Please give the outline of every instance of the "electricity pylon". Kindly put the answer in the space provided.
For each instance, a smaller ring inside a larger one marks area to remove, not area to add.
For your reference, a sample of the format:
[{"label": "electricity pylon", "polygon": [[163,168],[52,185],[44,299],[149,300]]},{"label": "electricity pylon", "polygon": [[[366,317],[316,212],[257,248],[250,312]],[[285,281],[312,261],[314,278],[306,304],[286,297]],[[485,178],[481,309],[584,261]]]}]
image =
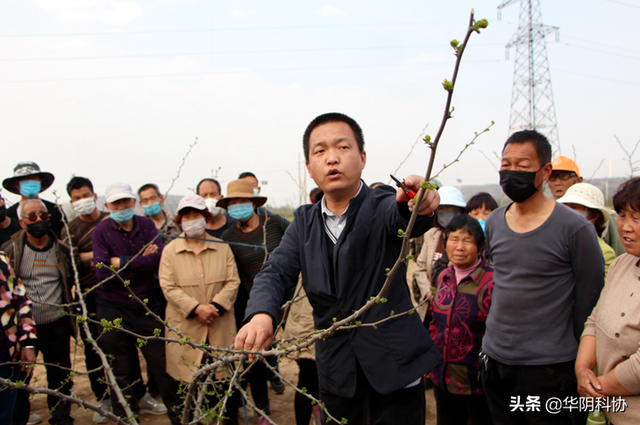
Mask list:
[{"label": "electricity pylon", "polygon": [[555,32],[557,41],[559,27],[543,25],[539,0],[505,0],[498,8],[498,19],[501,9],[520,1],[519,23],[517,31],[505,47],[509,49],[516,46],[516,54],[509,125],[511,133],[518,130],[531,129],[538,131],[546,136],[555,148],[556,152],[560,154],[560,147],[545,40],[546,35]]}]

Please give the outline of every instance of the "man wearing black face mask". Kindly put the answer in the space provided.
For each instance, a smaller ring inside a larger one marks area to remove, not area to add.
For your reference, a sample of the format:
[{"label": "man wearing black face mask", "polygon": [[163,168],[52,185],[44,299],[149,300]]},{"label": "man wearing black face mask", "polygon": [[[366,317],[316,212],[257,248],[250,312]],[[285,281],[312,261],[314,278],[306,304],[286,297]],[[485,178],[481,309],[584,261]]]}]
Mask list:
[{"label": "man wearing black face mask", "polygon": [[[32,302],[32,316],[38,327],[38,338],[34,343],[37,355],[38,351],[42,351],[47,373],[48,389],[58,389],[63,393],[69,395],[73,384],[69,377],[70,359],[70,337],[75,334],[75,322],[72,316],[64,316],[65,309],[56,305],[68,304],[72,302],[70,290],[72,283],[71,274],[70,251],[67,245],[59,241],[51,228],[50,218],[45,204],[40,199],[29,199],[20,203],[17,209],[19,223],[23,230],[16,233],[3,248],[13,263],[16,276],[22,280],[27,295]],[[70,403],[62,401],[54,396],[49,396],[47,401],[51,415],[50,424],[69,424],[74,421],[70,416]],[[30,412],[29,393],[19,389],[13,417],[13,425],[26,425]],[[22,372],[20,379],[28,383],[30,378],[26,372]],[[66,312],[72,313],[69,307]]]},{"label": "man wearing black face mask", "polygon": [[[561,400],[578,400],[574,363],[584,323],[597,301],[604,282],[604,262],[593,226],[586,220],[543,194],[543,184],[551,174],[551,147],[544,135],[528,130],[515,133],[504,144],[500,172],[500,183],[504,192],[515,202],[495,210],[486,220],[486,233],[490,256],[493,262],[495,286],[480,359],[482,379],[494,424],[577,424],[586,422],[586,412],[565,407],[551,413],[545,406],[547,401],[555,397]],[[539,409],[530,408],[532,400],[537,400]]]}]

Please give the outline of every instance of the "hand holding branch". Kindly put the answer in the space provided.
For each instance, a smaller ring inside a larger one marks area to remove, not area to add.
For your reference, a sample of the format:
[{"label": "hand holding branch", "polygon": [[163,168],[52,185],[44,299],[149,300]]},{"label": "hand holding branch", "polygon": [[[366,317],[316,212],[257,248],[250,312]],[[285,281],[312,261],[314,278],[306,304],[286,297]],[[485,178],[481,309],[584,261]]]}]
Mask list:
[{"label": "hand holding branch", "polygon": [[[429,190],[423,195],[418,214],[421,215],[431,215],[436,210],[439,205],[440,199],[438,192],[435,190]],[[421,185],[424,180],[423,176],[415,175],[410,175],[404,180],[404,184],[415,192],[417,193],[422,189]],[[410,198],[400,187],[397,191],[396,198],[398,202],[408,202],[409,211],[413,212],[413,209],[415,205],[415,200]]]},{"label": "hand holding branch", "polygon": [[[258,313],[252,317],[249,323],[246,324],[241,328],[236,337],[234,346],[234,350],[260,351],[271,347],[273,336],[273,320],[268,314],[262,313]],[[251,362],[255,358],[255,354],[249,354],[249,359]]]}]

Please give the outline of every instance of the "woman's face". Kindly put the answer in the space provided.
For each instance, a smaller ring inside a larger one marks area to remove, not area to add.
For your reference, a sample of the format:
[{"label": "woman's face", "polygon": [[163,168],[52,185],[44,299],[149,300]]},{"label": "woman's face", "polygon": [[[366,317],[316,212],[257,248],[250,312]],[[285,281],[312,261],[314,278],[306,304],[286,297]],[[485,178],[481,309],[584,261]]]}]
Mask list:
[{"label": "woman's face", "polygon": [[185,213],[182,218],[181,222],[186,222],[204,218],[203,214],[192,209],[191,209]]},{"label": "woman's face", "polygon": [[492,211],[484,206],[477,208],[469,212],[469,215],[474,218],[478,220],[485,220]]},{"label": "woman's face", "polygon": [[640,258],[640,212],[628,209],[623,209],[619,214],[617,221],[617,228],[623,244],[627,253]]},{"label": "woman's face", "polygon": [[566,203],[565,205],[584,216],[589,222],[595,225],[597,220],[601,214],[601,212],[597,210],[589,208],[583,205],[574,203]]},{"label": "woman's face", "polygon": [[474,265],[479,260],[479,250],[474,236],[467,231],[459,229],[449,234],[446,246],[446,251],[450,261],[456,266],[460,268],[468,268]]}]

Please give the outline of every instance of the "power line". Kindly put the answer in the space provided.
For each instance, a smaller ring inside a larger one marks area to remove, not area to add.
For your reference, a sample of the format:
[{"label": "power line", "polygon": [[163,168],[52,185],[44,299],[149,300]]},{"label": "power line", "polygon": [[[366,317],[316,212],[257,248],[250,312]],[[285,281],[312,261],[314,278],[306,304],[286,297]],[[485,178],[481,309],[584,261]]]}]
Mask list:
[{"label": "power line", "polygon": [[639,60],[640,60],[640,57],[637,57],[625,55],[608,51],[601,50],[587,47],[579,46],[566,43],[559,43],[570,47],[572,47],[602,53],[616,56],[630,59]]},{"label": "power line", "polygon": [[0,37],[6,38],[13,37],[19,38],[24,37],[68,37],[83,36],[128,35],[162,34],[183,33],[211,32],[259,30],[297,29],[330,28],[372,27],[389,26],[397,26],[418,25],[422,26],[433,25],[453,25],[461,22],[417,22],[395,23],[376,23],[354,24],[311,25],[277,26],[236,27],[201,29],[177,30],[134,31],[110,32],[82,33],[34,34],[0,34]]},{"label": "power line", "polygon": [[[130,55],[104,56],[78,57],[24,58],[16,58],[0,59],[0,62],[18,62],[41,61],[65,61],[126,59],[162,57],[191,56],[222,55],[241,54],[270,53],[288,53],[309,52],[332,51],[376,50],[393,49],[441,48],[442,44],[436,45],[397,46],[348,47],[333,48],[287,49],[255,50],[237,51],[204,52],[202,53],[174,53],[152,54]],[[501,44],[495,43],[493,44],[479,44],[475,47],[498,46]]]},{"label": "power line", "polygon": [[632,85],[636,86],[640,86],[640,83],[636,82],[632,82],[613,79],[604,77],[600,77],[586,74],[579,73],[571,71],[563,70],[555,68],[551,68],[555,72],[561,72],[569,74],[577,75],[590,78],[596,79],[613,82],[624,84]]},{"label": "power line", "polygon": [[[248,73],[278,72],[299,71],[330,70],[364,68],[389,67],[394,67],[399,66],[403,67],[431,65],[450,64],[450,61],[442,61],[440,62],[425,62],[409,64],[403,63],[388,64],[366,65],[339,66],[331,67],[313,67],[291,68],[264,69],[258,70],[251,69],[245,70],[223,71],[192,72],[145,75],[135,75],[100,77],[72,78],[32,80],[8,80],[0,81],[0,84],[21,83],[69,82],[78,81],[112,80],[167,77],[186,76],[211,75],[237,74]],[[477,61],[465,61],[469,63],[504,62],[504,60],[479,60]]]},{"label": "power line", "polygon": [[617,49],[635,53],[640,53],[640,51],[638,50],[629,49],[621,47],[617,45],[611,45],[603,43],[601,43],[590,40],[583,39],[575,37],[567,36],[563,34],[562,38],[566,38],[593,44],[599,45],[605,47]]},{"label": "power line", "polygon": [[627,3],[619,1],[613,0],[603,0],[605,1],[629,7],[636,8],[640,9],[640,6]]}]

